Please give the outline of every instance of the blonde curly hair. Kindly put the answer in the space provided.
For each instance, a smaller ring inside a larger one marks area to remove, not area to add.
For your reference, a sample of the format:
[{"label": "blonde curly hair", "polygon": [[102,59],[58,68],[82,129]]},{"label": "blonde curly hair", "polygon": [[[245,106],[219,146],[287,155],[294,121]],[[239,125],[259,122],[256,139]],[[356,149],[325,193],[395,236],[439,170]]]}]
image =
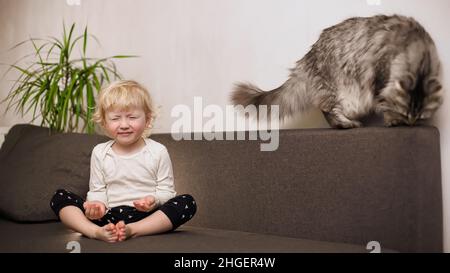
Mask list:
[{"label": "blonde curly hair", "polygon": [[154,120],[156,117],[156,110],[153,104],[152,99],[147,89],[136,81],[130,80],[120,80],[110,84],[101,90],[97,98],[96,109],[93,115],[93,121],[99,125],[104,129],[106,120],[105,117],[106,111],[114,108],[127,109],[134,107],[142,108],[145,113],[147,121],[150,120],[149,125],[144,131],[143,137],[149,137],[152,129]]}]

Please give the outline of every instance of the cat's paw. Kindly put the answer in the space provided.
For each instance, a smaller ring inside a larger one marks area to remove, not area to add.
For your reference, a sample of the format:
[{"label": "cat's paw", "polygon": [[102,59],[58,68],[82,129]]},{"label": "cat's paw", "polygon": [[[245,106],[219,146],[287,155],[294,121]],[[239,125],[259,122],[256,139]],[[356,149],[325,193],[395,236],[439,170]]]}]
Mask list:
[{"label": "cat's paw", "polygon": [[362,127],[362,123],[358,121],[350,120],[349,121],[341,122],[336,125],[336,128],[343,129],[349,129]]},{"label": "cat's paw", "polygon": [[384,122],[384,125],[387,127],[392,127],[397,126],[404,125],[404,122],[402,120],[394,119],[392,120],[388,120]]}]

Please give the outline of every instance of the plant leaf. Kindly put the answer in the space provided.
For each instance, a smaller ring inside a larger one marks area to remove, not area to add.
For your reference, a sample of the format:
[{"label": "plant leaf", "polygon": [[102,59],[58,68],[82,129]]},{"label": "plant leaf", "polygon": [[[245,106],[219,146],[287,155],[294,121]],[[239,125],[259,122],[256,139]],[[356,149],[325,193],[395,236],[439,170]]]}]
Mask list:
[{"label": "plant leaf", "polygon": [[87,31],[88,29],[86,25],[83,36],[83,57],[87,56],[86,55],[87,39],[87,35],[88,31]]}]

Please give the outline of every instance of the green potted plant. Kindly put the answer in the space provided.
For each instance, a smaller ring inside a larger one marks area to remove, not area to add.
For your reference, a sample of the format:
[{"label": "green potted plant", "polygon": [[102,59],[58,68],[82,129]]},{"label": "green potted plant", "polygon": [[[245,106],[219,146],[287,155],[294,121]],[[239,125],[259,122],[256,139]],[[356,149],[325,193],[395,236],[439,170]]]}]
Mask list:
[{"label": "green potted plant", "polygon": [[[94,133],[95,129],[92,120],[92,115],[95,109],[95,97],[104,83],[121,78],[112,59],[135,57],[136,56],[118,55],[102,58],[90,58],[85,55],[89,37],[98,40],[92,35],[88,34],[88,29],[86,25],[83,34],[74,37],[75,24],[72,24],[68,32],[63,24],[63,36],[61,40],[54,37],[43,39],[31,38],[16,45],[13,49],[28,43],[34,48],[33,53],[26,55],[10,66],[6,74],[13,70],[19,71],[19,77],[15,80],[7,96],[1,103],[7,103],[6,112],[14,106],[17,113],[21,112],[22,118],[28,111],[33,111],[32,122],[41,117],[41,126],[46,126],[56,132],[81,132]],[[75,58],[73,53],[75,49],[79,49],[80,56]],[[19,65],[19,62],[32,58],[26,65]]]}]

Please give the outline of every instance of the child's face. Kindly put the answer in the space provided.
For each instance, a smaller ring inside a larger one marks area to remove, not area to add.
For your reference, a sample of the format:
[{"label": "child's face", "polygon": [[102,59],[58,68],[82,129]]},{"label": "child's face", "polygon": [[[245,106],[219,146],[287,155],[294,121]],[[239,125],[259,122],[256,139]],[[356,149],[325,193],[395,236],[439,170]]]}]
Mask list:
[{"label": "child's face", "polygon": [[131,145],[139,141],[142,136],[144,131],[149,124],[149,120],[146,115],[143,109],[139,108],[120,109],[112,108],[114,109],[107,110],[105,114],[105,128],[109,136],[115,139],[119,144],[124,146]]}]

